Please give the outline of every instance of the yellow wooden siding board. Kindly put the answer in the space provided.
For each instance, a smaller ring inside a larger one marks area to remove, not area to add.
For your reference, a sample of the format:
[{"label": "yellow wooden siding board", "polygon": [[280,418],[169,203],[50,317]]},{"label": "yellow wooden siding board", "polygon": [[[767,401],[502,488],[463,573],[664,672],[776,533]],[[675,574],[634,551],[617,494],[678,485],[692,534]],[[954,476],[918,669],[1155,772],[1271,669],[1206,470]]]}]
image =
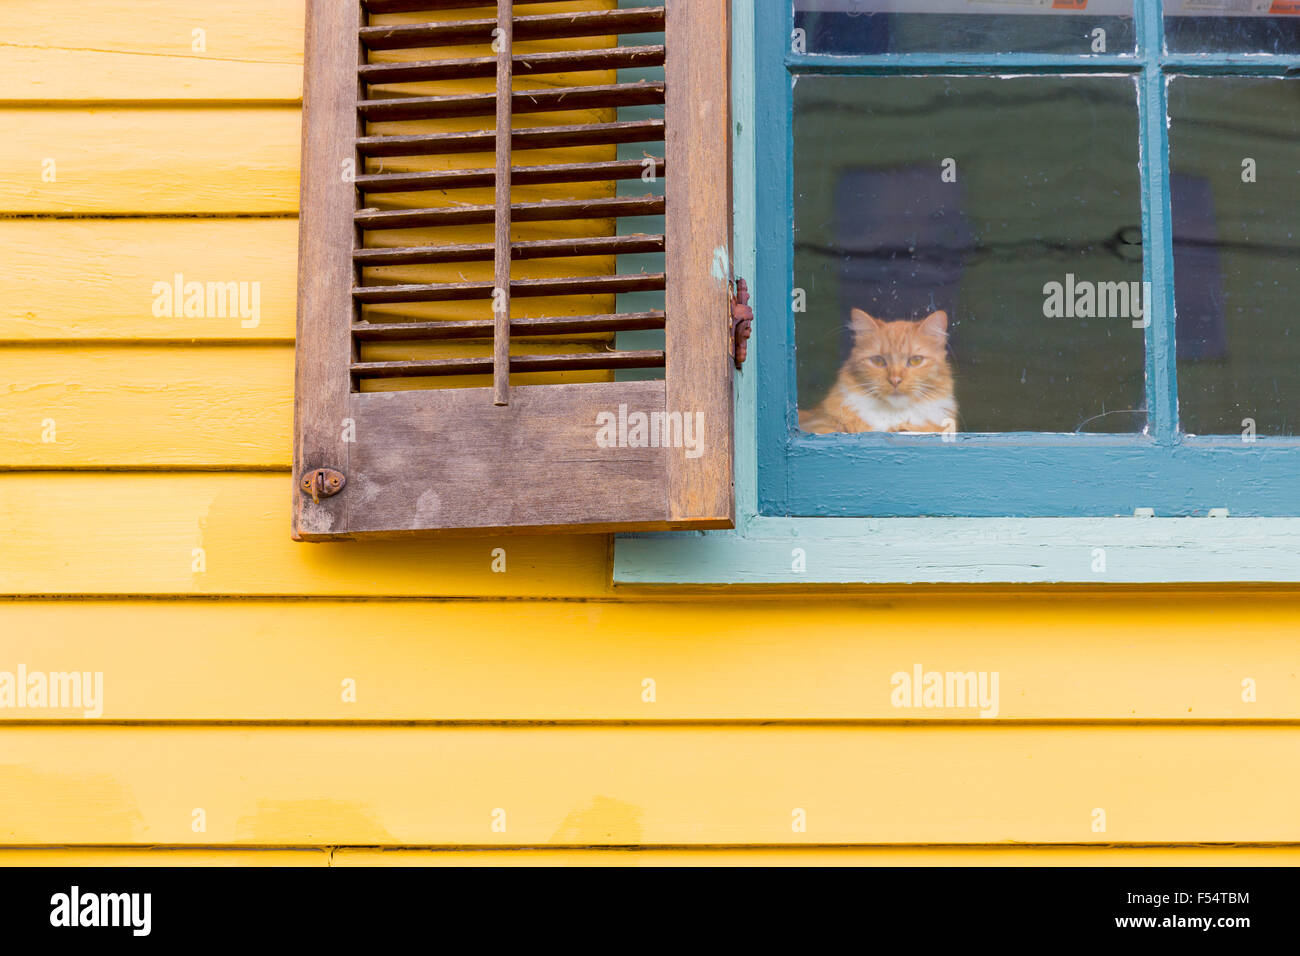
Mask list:
[{"label": "yellow wooden siding board", "polygon": [[[1300,866],[1300,846],[1259,847],[1214,846],[1176,847],[1100,846],[1081,847],[1021,846],[977,847],[875,846],[863,847],[681,848],[544,849],[540,848],[455,850],[340,848],[331,852],[331,866],[606,866],[625,867],[730,866],[972,866],[985,867],[1008,866],[1214,866]],[[123,851],[120,866],[136,863]],[[0,850],[0,864],[4,864],[6,851]],[[150,865],[150,859],[141,859],[139,865]]]},{"label": "yellow wooden siding board", "polygon": [[[157,55],[87,49],[9,48],[0,55],[0,101],[33,105],[49,102],[140,102],[163,101],[295,103],[302,99],[302,68],[300,63],[250,62],[185,54]],[[187,31],[185,51],[189,50]]]},{"label": "yellow wooden siding board", "polygon": [[[99,215],[160,214],[234,214],[295,215],[297,211],[301,113],[297,107],[116,108],[0,109],[0,181],[0,214]],[[44,181],[45,160],[53,160],[54,182]]]},{"label": "yellow wooden siding board", "polygon": [[[218,340],[291,342],[294,336],[298,226],[297,219],[187,219],[86,219],[0,220],[0,341],[67,340]],[[174,286],[178,272],[186,282],[214,283],[244,282],[249,306],[255,289],[257,314],[244,320],[227,307],[225,316],[184,317],[183,301],[168,314],[155,315],[155,307],[167,314],[168,300],[154,289],[157,282]]]},{"label": "yellow wooden siding board", "polygon": [[326,848],[276,849],[243,848],[105,847],[33,847],[0,849],[0,867],[113,867],[132,866],[237,867],[260,866],[324,867],[331,865],[330,851]]},{"label": "yellow wooden siding board", "polygon": [[[1296,792],[1300,779],[1300,727],[1147,727],[887,726],[674,728],[661,726],[565,727],[149,727],[108,729],[80,726],[0,728],[0,844],[453,846],[458,845],[756,845],[870,843],[1105,843],[1300,842]],[[206,833],[190,829],[195,807],[206,812]],[[796,809],[806,812],[806,832],[792,832]],[[506,832],[493,831],[494,809],[505,811]],[[1105,832],[1093,832],[1097,809],[1105,812]]]},{"label": "yellow wooden siding board", "polygon": [[[288,346],[198,346],[0,345],[0,402],[6,413],[0,424],[0,468],[225,468],[288,469],[292,464],[293,350]],[[408,344],[378,343],[362,347],[362,358],[369,361],[487,356],[491,343],[443,342]],[[485,376],[439,376],[366,381],[364,390],[482,386]],[[511,380],[516,385],[609,380],[611,372],[595,370],[515,374]],[[555,355],[593,351],[593,343],[548,340],[539,350]],[[537,340],[517,339],[511,342],[511,355],[539,352]]]},{"label": "yellow wooden siding board", "polygon": [[[1242,604],[1234,622],[1235,640],[1225,646],[1214,615],[1222,595],[1145,597],[1146,615],[1134,614],[1135,599],[1106,602],[1067,594],[1033,600],[963,596],[959,605],[923,597],[617,602],[378,603],[0,602],[0,670],[103,672],[105,720],[548,721],[876,720],[987,721],[976,708],[895,708],[891,676],[920,662],[927,670],[997,671],[999,721],[1296,720],[1300,712],[1295,639],[1283,622],[1296,615],[1297,597],[1264,595]],[[0,709],[0,720],[77,720],[85,709]],[[172,563],[188,567],[193,532],[169,548]],[[503,588],[518,574],[516,545],[506,544],[511,557]],[[489,550],[482,546],[466,571],[487,569]],[[1255,703],[1242,701],[1242,680],[1255,680]],[[355,702],[343,701],[343,681],[354,681]],[[225,553],[210,557],[208,574],[216,574]],[[654,702],[643,700],[646,679],[654,681]],[[124,551],[120,563],[135,564],[138,555]],[[880,634],[907,635],[905,640],[881,640]],[[373,551],[355,565],[367,569]]]},{"label": "yellow wooden siding board", "polygon": [[[0,604],[0,668],[103,669],[110,720],[893,720],[888,674],[911,667],[1000,671],[1000,717],[1009,720],[1239,720],[1238,725],[989,725],[968,714],[901,712],[920,721],[971,718],[961,725],[691,726],[96,726],[0,727],[0,864],[566,865],[882,864],[1293,865],[1300,847],[1104,847],[1109,842],[1296,841],[1297,727],[1246,723],[1299,715],[1291,595],[1188,593],[1001,595],[908,590],[864,596],[582,602],[9,602]],[[294,335],[295,219],[0,220],[0,340],[247,340],[253,347],[20,348],[0,352],[0,462],[27,467],[287,467],[291,388],[290,349],[265,347]],[[75,17],[54,17],[36,0],[0,4],[0,119],[0,216],[294,216],[297,206],[302,0],[137,0],[81,0]],[[22,595],[214,595],[608,597],[606,536],[294,544],[288,537],[289,474],[0,474],[0,593]],[[261,321],[154,318],[152,285],[179,271],[194,280],[261,282]],[[685,844],[676,850],[285,850],[282,846],[640,843]],[[1098,846],[925,846],[708,848],[706,843],[998,843],[1009,839]],[[595,312],[576,299],[521,302],[538,315]],[[519,275],[566,274],[572,262],[521,263]],[[69,718],[67,713],[0,710],[0,719]],[[791,833],[790,810],[808,810],[808,833]],[[111,848],[14,847],[21,844],[121,843]],[[492,808],[507,808],[508,832],[491,832]],[[40,443],[42,419],[55,418],[55,448]],[[357,704],[340,701],[342,679],[357,680]],[[1107,833],[1092,833],[1092,808],[1107,810]],[[208,812],[208,833],[189,829],[196,806]],[[1240,700],[1244,678],[1257,681],[1257,703]],[[383,234],[384,242],[420,241],[416,230]],[[507,573],[491,573],[496,547],[506,549]],[[427,195],[383,197],[383,205],[421,203]],[[641,701],[644,678],[656,680],[656,703]],[[193,29],[205,30],[206,52],[192,51]],[[592,81],[575,74],[520,85]],[[519,189],[519,201],[565,192]],[[55,182],[42,181],[43,159],[55,160]],[[195,109],[148,104],[209,100]],[[550,150],[538,162],[576,157]]]},{"label": "yellow wooden siding board", "polygon": [[1300,865],[1300,846],[1196,846],[1162,847],[1108,845],[1083,847],[1035,846],[968,847],[964,846],[884,846],[729,848],[451,849],[377,849],[352,847],[291,849],[144,847],[68,847],[0,848],[0,866],[397,866],[603,866],[626,867],[691,866],[1200,866],[1228,867]]},{"label": "yellow wooden siding board", "polygon": [[[199,342],[291,342],[294,336],[298,221],[280,218],[236,218],[110,219],[0,219],[0,341],[19,342],[81,340]],[[453,320],[490,317],[490,302],[406,304],[366,308],[374,321],[424,317]],[[611,296],[528,297],[517,300],[517,317],[580,315],[615,308]],[[521,261],[513,267],[519,279],[614,273],[612,256]],[[491,263],[447,267],[387,267],[366,272],[389,281],[454,281],[491,277]],[[397,236],[379,232],[388,245],[491,241],[491,229],[465,227],[440,230],[401,230]],[[256,289],[256,314],[243,319],[228,307],[225,315],[207,315],[207,283],[244,283],[248,305]],[[178,272],[184,282],[204,283],[204,316],[184,316],[184,303],[155,290],[157,282],[174,286]],[[525,238],[556,238],[563,230],[536,230]]]},{"label": "yellow wooden siding board", "polygon": [[0,101],[290,100],[301,97],[304,0],[132,0],[126,8],[120,0],[77,0],[76,8],[55,16],[45,0],[4,0],[0,12]]},{"label": "yellow wooden siding board", "polygon": [[[225,0],[217,5],[208,0],[132,0],[130,16],[123,16],[121,0],[79,0],[76,17],[50,17],[48,5],[37,0],[5,0],[0,15],[0,100],[13,102],[283,101],[301,98],[304,9],[303,0]],[[492,3],[481,8],[376,16],[372,22],[417,22],[490,15]],[[486,45],[425,50],[379,51],[377,62],[407,60],[421,56],[489,55]],[[521,52],[555,49],[583,49],[612,45],[608,37],[519,42]],[[529,13],[551,13],[612,8],[612,0],[567,1],[530,7]],[[562,85],[549,76],[540,78],[521,77],[520,87]],[[430,83],[408,88],[425,92]]]},{"label": "yellow wooden siding board", "polygon": [[[0,215],[294,215],[297,211],[301,111],[296,107],[263,107],[217,106],[194,108],[115,106],[88,108],[71,106],[57,109],[0,108],[0,127],[12,132],[0,142]],[[520,151],[519,162],[590,161],[613,152],[601,149]],[[455,163],[462,167],[490,164],[490,157],[465,153]],[[471,122],[469,128],[482,128],[483,122]],[[53,181],[45,180],[52,168]]]},{"label": "yellow wooden siding board", "polygon": [[110,466],[290,467],[292,454],[293,352],[290,347],[173,347],[15,346],[0,348],[0,402],[7,412],[0,428],[0,467],[103,467]]},{"label": "yellow wooden siding board", "polygon": [[[290,474],[136,474],[0,473],[0,594],[133,594],[515,596],[594,596],[608,591],[608,537],[591,535],[420,540],[412,539],[305,544],[290,540],[289,504],[292,491]],[[506,550],[505,574],[491,571],[494,549]],[[429,628],[437,627],[437,611],[430,609]],[[194,571],[201,556],[204,570]]]}]

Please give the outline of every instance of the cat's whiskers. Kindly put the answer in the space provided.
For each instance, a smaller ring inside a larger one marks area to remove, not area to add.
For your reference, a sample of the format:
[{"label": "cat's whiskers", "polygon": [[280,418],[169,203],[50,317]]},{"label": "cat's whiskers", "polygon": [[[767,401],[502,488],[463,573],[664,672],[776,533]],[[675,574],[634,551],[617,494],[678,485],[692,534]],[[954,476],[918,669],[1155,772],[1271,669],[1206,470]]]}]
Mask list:
[{"label": "cat's whiskers", "polygon": [[868,396],[874,398],[880,398],[880,391],[877,385],[869,381],[858,381],[854,384],[858,387],[847,389],[852,394],[859,394]]}]

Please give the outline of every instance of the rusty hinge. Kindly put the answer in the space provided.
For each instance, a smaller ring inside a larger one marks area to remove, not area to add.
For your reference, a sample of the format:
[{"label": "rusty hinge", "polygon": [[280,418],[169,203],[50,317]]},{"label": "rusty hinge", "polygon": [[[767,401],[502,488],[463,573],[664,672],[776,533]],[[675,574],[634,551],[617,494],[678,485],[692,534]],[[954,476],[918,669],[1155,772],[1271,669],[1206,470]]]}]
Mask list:
[{"label": "rusty hinge", "polygon": [[748,341],[752,333],[751,325],[754,317],[753,311],[749,304],[749,295],[746,281],[739,277],[735,279],[734,290],[731,301],[731,340],[735,366],[737,370],[741,369],[747,355]]},{"label": "rusty hinge", "polygon": [[301,478],[300,489],[304,494],[310,495],[315,503],[319,503],[321,498],[333,496],[343,489],[346,482],[346,476],[337,470],[326,468],[318,468],[309,471]]}]

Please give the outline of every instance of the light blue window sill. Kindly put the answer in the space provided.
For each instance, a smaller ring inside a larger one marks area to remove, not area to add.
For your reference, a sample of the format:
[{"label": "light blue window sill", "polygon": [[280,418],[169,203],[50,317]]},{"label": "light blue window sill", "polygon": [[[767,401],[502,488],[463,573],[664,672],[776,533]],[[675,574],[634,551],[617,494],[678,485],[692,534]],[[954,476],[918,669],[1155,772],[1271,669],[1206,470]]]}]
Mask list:
[{"label": "light blue window sill", "polygon": [[[737,524],[736,530],[616,536],[613,581],[620,585],[765,584],[1077,583],[1126,584],[1300,582],[1300,517],[893,517],[887,518],[775,517],[758,514],[758,379],[760,335],[751,339],[749,359],[735,378],[735,465]],[[740,1],[733,5],[735,240],[735,271],[756,286],[756,209],[761,190],[756,180],[756,133],[763,128],[754,97],[755,4]]]},{"label": "light blue window sill", "polygon": [[1194,582],[1291,582],[1300,580],[1300,518],[902,518],[864,519],[751,517],[735,531],[674,533],[619,537],[615,547],[614,580],[616,584],[805,584],[1035,583],[1158,584]]}]

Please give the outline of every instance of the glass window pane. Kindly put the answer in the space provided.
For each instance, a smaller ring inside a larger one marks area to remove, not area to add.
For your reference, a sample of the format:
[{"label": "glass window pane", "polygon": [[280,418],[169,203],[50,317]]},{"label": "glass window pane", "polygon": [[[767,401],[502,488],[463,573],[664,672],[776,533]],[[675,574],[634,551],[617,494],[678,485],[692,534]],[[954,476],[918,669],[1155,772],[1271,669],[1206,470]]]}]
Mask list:
[{"label": "glass window pane", "polygon": [[1031,52],[1061,54],[1132,53],[1135,48],[1133,0],[794,0],[795,26],[802,31],[807,53],[840,55],[921,52]]},{"label": "glass window pane", "polygon": [[1277,54],[1300,53],[1300,0],[1164,0],[1165,46],[1170,52],[1247,52]]},{"label": "glass window pane", "polygon": [[[1120,76],[937,77],[800,76],[794,88],[794,300],[798,402],[805,431],[926,430],[889,426],[941,424],[941,403],[952,391],[959,431],[1136,432],[1145,426],[1142,262],[1136,80]],[[936,330],[947,318],[947,349]]]},{"label": "glass window pane", "polygon": [[1191,434],[1249,435],[1300,435],[1300,326],[1295,307],[1300,298],[1300,86],[1300,80],[1271,78],[1173,77],[1169,87],[1170,142],[1180,423]]}]

